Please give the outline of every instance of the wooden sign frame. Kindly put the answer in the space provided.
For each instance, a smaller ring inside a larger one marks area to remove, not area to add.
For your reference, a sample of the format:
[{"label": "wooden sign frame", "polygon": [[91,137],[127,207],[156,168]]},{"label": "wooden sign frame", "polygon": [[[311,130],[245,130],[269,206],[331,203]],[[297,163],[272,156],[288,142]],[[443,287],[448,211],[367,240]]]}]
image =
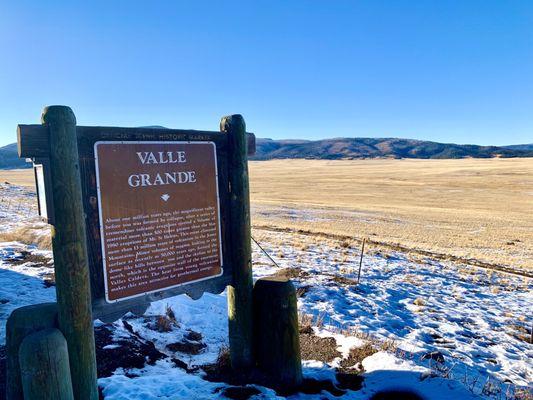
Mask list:
[{"label": "wooden sign frame", "polygon": [[[35,163],[42,165],[45,184],[38,189],[46,198],[46,208],[55,212],[48,221],[52,223],[52,242],[56,287],[58,327],[67,343],[73,394],[76,399],[98,400],[98,393],[95,342],[93,326],[95,317],[105,321],[113,321],[130,311],[136,313],[143,313],[151,301],[185,292],[194,299],[206,292],[218,293],[227,288],[229,346],[231,365],[234,370],[248,370],[255,365],[253,347],[252,266],[250,210],[247,156],[255,152],[255,136],[247,133],[244,118],[238,114],[222,117],[219,132],[141,128],[94,127],[78,127],[73,111],[68,106],[54,105],[44,108],[41,118],[42,125],[19,125],[17,129],[19,157],[33,158]],[[121,302],[108,304],[103,297],[102,277],[103,273],[94,152],[94,146],[97,141],[192,141],[215,142],[216,148],[222,231],[225,268],[222,276]]]},{"label": "wooden sign frame", "polygon": [[[76,126],[76,132],[81,183],[83,208],[85,213],[87,244],[91,290],[93,319],[99,318],[104,321],[114,321],[129,311],[141,315],[151,302],[185,293],[194,299],[201,297],[204,292],[221,293],[227,286],[233,283],[233,266],[230,246],[232,241],[229,220],[230,198],[229,177],[229,135],[223,132],[201,131],[158,128],[137,128]],[[222,254],[224,262],[223,272],[221,276],[202,281],[185,284],[113,303],[108,303],[105,298],[105,294],[98,195],[97,191],[94,144],[102,141],[109,142],[213,142],[216,148],[216,162],[217,162]],[[50,173],[50,148],[49,127],[45,125],[19,125],[17,129],[19,156],[34,159],[36,163],[43,165],[45,176]],[[255,136],[251,133],[246,133],[248,155],[255,153]],[[47,207],[49,213],[54,211],[53,203]],[[49,224],[55,222],[49,216]],[[53,196],[46,196],[48,201]],[[46,186],[46,191],[52,189]]]}]

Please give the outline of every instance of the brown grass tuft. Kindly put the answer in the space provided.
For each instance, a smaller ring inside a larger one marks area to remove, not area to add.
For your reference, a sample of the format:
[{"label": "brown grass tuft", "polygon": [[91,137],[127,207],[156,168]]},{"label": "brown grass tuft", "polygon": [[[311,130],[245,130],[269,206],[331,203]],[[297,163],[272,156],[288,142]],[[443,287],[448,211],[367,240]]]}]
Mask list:
[{"label": "brown grass tuft", "polygon": [[46,250],[50,250],[52,247],[51,236],[50,232],[43,232],[44,228],[43,226],[33,225],[28,226],[24,226],[11,231],[7,232],[0,233],[0,241],[11,242],[9,241],[24,243],[24,244],[35,245],[40,249]]},{"label": "brown grass tuft", "polygon": [[165,313],[166,317],[173,323],[177,325],[175,314],[171,306],[167,304],[166,306]]},{"label": "brown grass tuft", "polygon": [[162,332],[170,332],[172,329],[172,321],[165,316],[162,315],[157,317],[155,325],[157,331]]},{"label": "brown grass tuft", "polygon": [[423,306],[427,303],[421,298],[419,297],[414,300],[413,304],[417,306]]},{"label": "brown grass tuft", "polygon": [[350,368],[359,364],[366,358],[374,354],[378,351],[371,343],[367,343],[360,347],[352,347],[349,352],[348,357],[343,359],[340,363],[341,368]]},{"label": "brown grass tuft", "polygon": [[229,346],[223,345],[219,350],[219,351],[215,364],[217,369],[220,370],[227,370],[231,368],[231,364],[230,351]]}]

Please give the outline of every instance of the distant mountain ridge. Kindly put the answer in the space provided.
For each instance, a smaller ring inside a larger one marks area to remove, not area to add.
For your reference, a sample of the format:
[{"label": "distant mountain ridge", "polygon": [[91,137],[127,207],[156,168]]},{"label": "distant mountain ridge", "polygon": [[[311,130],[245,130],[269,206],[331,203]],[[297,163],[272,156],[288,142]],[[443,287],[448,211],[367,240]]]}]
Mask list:
[{"label": "distant mountain ridge", "polygon": [[[508,157],[533,157],[533,144],[527,144],[504,146],[485,146],[450,144],[410,139],[388,138],[337,138],[312,141],[308,140],[277,140],[256,138],[256,154],[249,159],[256,160],[303,158],[314,159],[351,159],[374,158],[407,158],[438,159],[461,158],[470,157],[475,158]],[[27,168],[32,166],[18,157],[17,144],[13,143],[0,148],[0,169]]]},{"label": "distant mountain ridge", "polygon": [[17,146],[16,142],[5,146],[0,147],[0,169],[30,168],[32,163],[26,163],[24,159],[19,158],[18,153]]},{"label": "distant mountain ridge", "polygon": [[475,158],[508,157],[533,157],[533,145],[501,146],[485,146],[450,144],[410,139],[388,138],[337,138],[312,141],[308,140],[281,140],[263,139],[257,138],[256,143],[256,154],[250,158],[254,160],[285,159],[296,158],[319,159],[351,159],[374,158],[406,158],[439,159],[462,158],[470,157]]},{"label": "distant mountain ridge", "polygon": [[529,144],[522,144],[512,145],[502,146],[509,149],[518,150],[533,150],[533,143]]}]

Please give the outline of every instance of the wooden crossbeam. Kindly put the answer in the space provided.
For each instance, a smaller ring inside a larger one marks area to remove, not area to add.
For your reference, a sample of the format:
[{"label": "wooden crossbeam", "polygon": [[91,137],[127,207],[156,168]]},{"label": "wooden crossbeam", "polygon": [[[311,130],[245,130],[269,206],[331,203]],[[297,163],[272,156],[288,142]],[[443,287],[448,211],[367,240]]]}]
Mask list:
[{"label": "wooden crossbeam", "polygon": [[[99,140],[117,141],[126,140],[136,141],[140,140],[183,141],[212,141],[219,145],[226,146],[227,142],[227,134],[220,132],[155,128],[131,128],[84,126],[76,126],[77,137],[78,136],[80,156],[88,156],[92,154],[92,146],[84,146],[84,143],[90,143],[92,138],[99,138]],[[50,138],[47,126],[34,124],[30,125],[21,125],[17,125],[18,147],[18,153],[20,158],[48,158],[50,154]],[[254,133],[247,133],[247,152],[248,156],[254,155],[256,148],[256,142]]]}]

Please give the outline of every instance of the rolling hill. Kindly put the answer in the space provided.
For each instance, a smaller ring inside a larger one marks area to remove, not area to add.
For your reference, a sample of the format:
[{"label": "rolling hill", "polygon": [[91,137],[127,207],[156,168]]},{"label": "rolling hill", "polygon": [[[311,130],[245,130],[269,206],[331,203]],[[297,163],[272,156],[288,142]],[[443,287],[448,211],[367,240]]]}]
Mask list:
[{"label": "rolling hill", "polygon": [[[467,158],[516,157],[533,157],[533,144],[514,145],[498,147],[494,146],[462,145],[408,139],[388,138],[337,138],[312,141],[308,140],[277,140],[257,138],[256,143],[256,154],[249,159],[256,160],[283,159],[297,158],[318,159],[350,159],[373,158],[411,158],[434,159]],[[27,168],[31,165],[18,157],[16,142],[0,148],[0,169]]]},{"label": "rolling hill", "polygon": [[313,141],[305,140],[286,140],[256,139],[256,154],[250,159],[259,160],[297,158],[320,159],[350,159],[373,158],[408,158],[439,159],[462,158],[468,157],[477,158],[506,157],[533,157],[533,148],[524,145],[505,147],[449,144],[434,142],[409,139],[387,138],[336,138]]},{"label": "rolling hill", "polygon": [[522,144],[503,146],[508,149],[519,150],[533,150],[533,143],[529,143],[531,144]]},{"label": "rolling hill", "polygon": [[24,159],[19,158],[17,150],[17,145],[18,144],[14,143],[0,148],[0,169],[28,168],[31,167],[31,163],[26,163]]}]

